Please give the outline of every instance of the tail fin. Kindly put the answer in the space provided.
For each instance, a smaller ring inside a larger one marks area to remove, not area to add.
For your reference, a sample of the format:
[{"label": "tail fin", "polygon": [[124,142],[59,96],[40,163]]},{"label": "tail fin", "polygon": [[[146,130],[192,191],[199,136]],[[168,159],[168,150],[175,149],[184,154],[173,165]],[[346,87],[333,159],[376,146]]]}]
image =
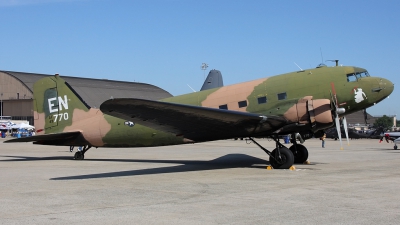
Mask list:
[{"label": "tail fin", "polygon": [[34,97],[34,116],[36,131],[40,134],[58,133],[63,132],[66,127],[71,125],[74,113],[79,112],[84,114],[89,111],[90,108],[73,89],[70,85],[57,74],[54,76],[43,78],[35,82],[33,89]]},{"label": "tail fin", "polygon": [[210,71],[207,77],[202,86],[201,91],[210,89],[220,87],[224,86],[223,85],[223,81],[221,72],[218,70],[213,69],[213,70]]}]

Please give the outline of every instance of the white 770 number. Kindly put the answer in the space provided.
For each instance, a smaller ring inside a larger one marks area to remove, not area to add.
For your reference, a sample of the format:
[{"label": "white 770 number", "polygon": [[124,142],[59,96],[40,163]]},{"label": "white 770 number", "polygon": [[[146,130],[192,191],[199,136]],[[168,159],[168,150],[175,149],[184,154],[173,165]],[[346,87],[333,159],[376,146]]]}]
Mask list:
[{"label": "white 770 number", "polygon": [[66,113],[54,114],[53,117],[54,115],[54,120],[52,121],[56,122],[58,118],[59,120],[57,121],[68,120],[69,116],[67,112]]}]

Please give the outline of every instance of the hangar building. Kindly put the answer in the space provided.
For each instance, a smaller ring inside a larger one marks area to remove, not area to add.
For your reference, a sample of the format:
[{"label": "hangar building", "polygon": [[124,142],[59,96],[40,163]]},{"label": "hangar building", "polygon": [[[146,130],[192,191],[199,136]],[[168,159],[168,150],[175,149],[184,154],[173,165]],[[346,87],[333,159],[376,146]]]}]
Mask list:
[{"label": "hangar building", "polygon": [[[96,108],[100,106],[102,102],[111,98],[139,98],[152,100],[156,100],[173,96],[170,93],[156,86],[148,84],[135,82],[116,81],[104,79],[98,79],[64,76],[60,75],[64,80],[70,84],[73,88],[89,106]],[[0,107],[3,116],[11,116],[11,120],[27,120],[33,126],[33,84],[40,79],[51,75],[31,73],[7,71],[0,70],[0,96],[1,100]]]}]

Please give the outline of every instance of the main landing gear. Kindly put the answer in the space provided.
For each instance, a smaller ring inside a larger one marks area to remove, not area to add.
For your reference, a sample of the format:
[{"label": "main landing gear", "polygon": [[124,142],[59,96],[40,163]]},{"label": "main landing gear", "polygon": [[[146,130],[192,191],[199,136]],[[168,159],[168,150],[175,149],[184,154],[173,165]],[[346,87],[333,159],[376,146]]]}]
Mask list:
[{"label": "main landing gear", "polygon": [[[74,159],[77,160],[83,160],[84,158],[84,156],[85,152],[89,150],[92,146],[86,145],[82,147],[79,147],[77,152],[74,155]],[[74,146],[70,146],[70,151],[72,152],[74,148]]]},{"label": "main landing gear", "polygon": [[266,149],[256,142],[253,138],[249,137],[249,139],[264,151],[270,156],[269,160],[271,165],[274,169],[288,169],[293,165],[294,161],[294,156],[291,150],[284,146],[277,140],[274,137],[273,139],[276,143],[276,148],[271,152]]},{"label": "main landing gear", "polygon": [[296,133],[291,135],[291,143],[293,143],[293,145],[288,149],[293,153],[294,157],[294,163],[298,164],[302,164],[307,161],[308,157],[308,152],[307,148],[303,145],[301,144],[297,144],[296,138],[297,139],[301,142],[299,143],[303,143],[304,141],[299,133]]},{"label": "main landing gear", "polygon": [[294,157],[294,163],[299,164],[301,164],[307,161],[308,157],[308,151],[306,147],[300,144],[295,143],[288,149],[293,153]]}]

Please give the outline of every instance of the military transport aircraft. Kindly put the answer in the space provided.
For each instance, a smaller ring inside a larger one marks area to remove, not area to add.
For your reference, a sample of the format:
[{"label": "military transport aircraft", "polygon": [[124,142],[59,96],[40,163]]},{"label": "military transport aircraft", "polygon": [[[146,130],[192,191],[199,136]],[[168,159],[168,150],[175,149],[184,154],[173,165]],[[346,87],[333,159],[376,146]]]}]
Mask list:
[{"label": "military transport aircraft", "polygon": [[[394,88],[393,83],[383,78],[370,76],[367,70],[358,67],[342,66],[328,67],[324,65],[318,67],[227,86],[219,87],[193,93],[168,98],[157,101],[128,98],[111,99],[102,103],[99,109],[88,106],[65,80],[58,75],[40,79],[34,85],[34,117],[38,136],[9,140],[5,142],[34,142],[34,144],[67,146],[84,146],[84,150],[75,152],[75,159],[83,159],[86,151],[92,147],[140,147],[173,145],[236,138],[248,138],[268,154],[270,163],[273,168],[290,168],[294,162],[304,162],[308,157],[308,151],[304,146],[296,142],[295,135],[291,135],[293,145],[288,149],[279,142],[278,135],[295,134],[300,133],[304,139],[321,136],[323,130],[335,125],[339,131],[339,117],[367,108],[381,101],[391,94]],[[272,152],[257,143],[255,138],[270,137],[275,141],[276,147]]]}]

